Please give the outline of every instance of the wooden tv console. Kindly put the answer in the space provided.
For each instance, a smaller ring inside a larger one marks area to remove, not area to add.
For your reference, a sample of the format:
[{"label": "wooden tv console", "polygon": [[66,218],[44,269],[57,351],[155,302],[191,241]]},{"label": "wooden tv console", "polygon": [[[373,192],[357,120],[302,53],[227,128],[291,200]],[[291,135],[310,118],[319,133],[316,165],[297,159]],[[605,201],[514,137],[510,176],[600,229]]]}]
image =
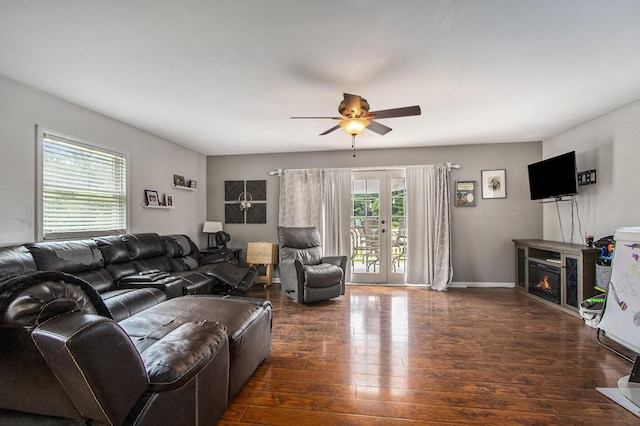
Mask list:
[{"label": "wooden tv console", "polygon": [[[593,248],[589,248],[583,245],[533,239],[514,239],[515,249],[515,289],[544,303],[578,317],[580,305],[583,300],[596,294],[595,285],[595,263],[600,250]],[[553,289],[553,296],[550,289],[547,294],[542,290],[538,280],[540,276],[547,278],[546,271],[550,271],[556,279],[558,287]]]}]

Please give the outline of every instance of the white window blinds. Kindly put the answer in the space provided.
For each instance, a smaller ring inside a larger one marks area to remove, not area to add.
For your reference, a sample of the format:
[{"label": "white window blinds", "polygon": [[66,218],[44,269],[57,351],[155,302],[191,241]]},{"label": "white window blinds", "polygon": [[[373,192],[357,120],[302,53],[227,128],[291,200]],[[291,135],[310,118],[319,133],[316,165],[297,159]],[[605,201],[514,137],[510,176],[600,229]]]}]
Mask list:
[{"label": "white window blinds", "polygon": [[126,229],[126,155],[90,146],[49,134],[44,133],[43,144],[42,215],[43,238],[48,239],[91,236],[124,233]]}]

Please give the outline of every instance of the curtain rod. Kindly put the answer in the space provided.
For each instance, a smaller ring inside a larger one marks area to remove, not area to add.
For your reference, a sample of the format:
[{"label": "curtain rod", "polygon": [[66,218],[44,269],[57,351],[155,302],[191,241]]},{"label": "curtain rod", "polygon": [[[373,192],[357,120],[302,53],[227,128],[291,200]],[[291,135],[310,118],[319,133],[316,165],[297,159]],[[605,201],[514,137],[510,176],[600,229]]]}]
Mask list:
[{"label": "curtain rod", "polygon": [[[453,169],[460,169],[461,165],[452,162],[448,162],[445,164],[450,172]],[[269,172],[269,176],[276,176],[281,177],[284,169],[280,168],[279,169],[273,170]],[[356,171],[374,170],[374,168],[344,168],[352,170]],[[402,167],[404,166],[389,166],[384,169],[396,169],[408,167],[408,166]],[[382,168],[376,167],[375,170],[379,170]],[[302,170],[300,169],[289,169],[292,170]]]},{"label": "curtain rod", "polygon": [[448,162],[444,164],[448,167],[449,172],[450,171],[453,169],[460,169],[461,167],[462,166],[456,163]]}]

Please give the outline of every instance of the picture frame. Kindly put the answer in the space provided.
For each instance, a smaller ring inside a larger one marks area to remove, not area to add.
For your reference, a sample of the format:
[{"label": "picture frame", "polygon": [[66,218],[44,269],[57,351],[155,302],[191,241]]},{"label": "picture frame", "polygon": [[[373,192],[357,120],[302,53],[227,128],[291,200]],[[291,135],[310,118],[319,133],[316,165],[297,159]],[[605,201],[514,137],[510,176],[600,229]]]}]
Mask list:
[{"label": "picture frame", "polygon": [[173,176],[174,180],[174,185],[177,186],[182,186],[182,187],[186,186],[186,182],[184,176],[174,174]]},{"label": "picture frame", "polygon": [[197,181],[193,180],[190,180],[189,183],[189,187],[193,189],[196,189],[197,187]]},{"label": "picture frame", "polygon": [[168,207],[173,207],[174,204],[173,199],[173,195],[169,194],[165,194],[165,205]]},{"label": "picture frame", "polygon": [[157,191],[153,190],[145,190],[145,198],[148,206],[158,206],[160,205]]},{"label": "picture frame", "polygon": [[476,185],[477,181],[455,181],[455,207],[471,207],[476,206]]},{"label": "picture frame", "polygon": [[506,198],[506,169],[496,169],[492,170],[481,170],[482,194],[482,199],[493,199]]}]

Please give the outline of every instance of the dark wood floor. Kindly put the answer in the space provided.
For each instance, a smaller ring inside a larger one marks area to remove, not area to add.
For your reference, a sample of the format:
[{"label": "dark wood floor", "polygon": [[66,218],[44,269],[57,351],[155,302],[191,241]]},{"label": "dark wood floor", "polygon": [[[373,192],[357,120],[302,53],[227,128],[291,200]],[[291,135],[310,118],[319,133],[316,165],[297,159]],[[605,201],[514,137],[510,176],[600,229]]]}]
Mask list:
[{"label": "dark wood floor", "polygon": [[586,326],[582,320],[549,307],[511,289],[452,289],[443,293],[413,287],[348,286],[346,297],[311,305],[297,304],[281,295],[279,284],[266,289],[255,285],[250,295],[269,298],[274,306],[273,339],[271,354],[227,410],[220,424],[321,425],[469,424],[494,425],[524,424],[531,425],[615,425],[640,424],[639,419],[598,392],[595,387],[617,387],[617,379],[630,373],[631,365],[598,345],[595,339],[595,330]]}]

